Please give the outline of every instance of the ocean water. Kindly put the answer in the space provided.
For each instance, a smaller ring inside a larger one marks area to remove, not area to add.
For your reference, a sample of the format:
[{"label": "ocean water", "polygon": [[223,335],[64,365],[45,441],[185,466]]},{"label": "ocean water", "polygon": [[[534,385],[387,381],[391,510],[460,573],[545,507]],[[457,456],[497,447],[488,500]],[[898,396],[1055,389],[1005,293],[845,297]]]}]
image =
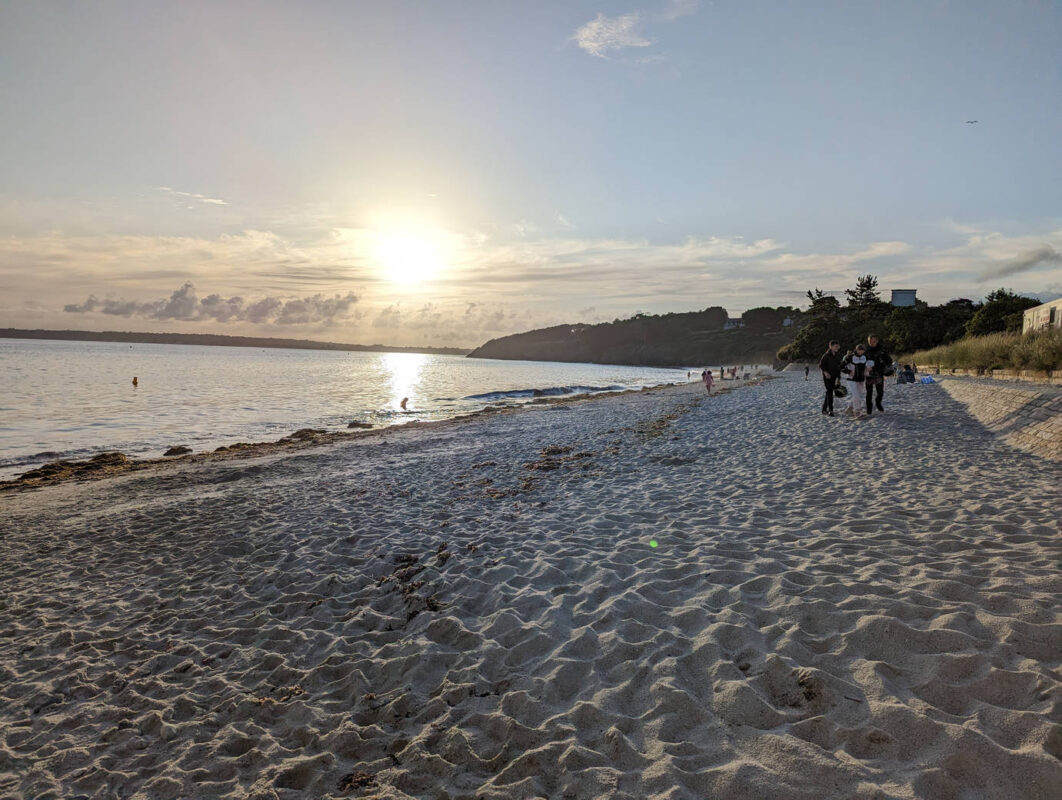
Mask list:
[{"label": "ocean water", "polygon": [[345,430],[351,420],[382,426],[446,418],[494,405],[519,405],[543,396],[566,396],[687,381],[687,370],[562,363],[505,361],[422,354],[350,352],[67,341],[0,339],[0,477],[7,478],[59,458],[78,459],[113,449],[138,457],[159,456],[171,446],[184,445],[199,451],[233,443],[275,440],[304,427]]}]

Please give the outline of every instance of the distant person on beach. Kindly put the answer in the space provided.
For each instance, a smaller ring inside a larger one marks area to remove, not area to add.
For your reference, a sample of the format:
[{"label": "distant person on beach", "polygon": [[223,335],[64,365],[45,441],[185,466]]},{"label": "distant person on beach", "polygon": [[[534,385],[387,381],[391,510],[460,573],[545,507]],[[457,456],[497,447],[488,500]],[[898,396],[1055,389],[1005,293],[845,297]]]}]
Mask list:
[{"label": "distant person on beach", "polygon": [[135,387],[139,386],[138,385],[138,378],[139,377],[135,376],[132,379],[132,385]]},{"label": "distant person on beach", "polygon": [[[868,365],[865,384],[866,392],[866,415],[871,415],[876,407],[878,412],[885,412],[882,404],[883,396],[883,390],[886,373],[892,367],[892,360],[876,334],[870,334],[867,338],[867,345],[865,349]],[[876,393],[876,401],[873,399]]]},{"label": "distant person on beach", "polygon": [[905,363],[899,377],[902,378],[903,382],[912,384],[916,382],[916,374],[911,365]]},{"label": "distant person on beach", "polygon": [[408,397],[404,397],[400,402],[400,406],[403,411],[407,410]]},{"label": "distant person on beach", "polygon": [[714,383],[714,379],[713,374],[711,370],[706,370],[703,379],[706,390],[710,396]]},{"label": "distant person on beach", "polygon": [[829,343],[829,347],[820,359],[819,366],[822,373],[825,389],[825,394],[822,406],[822,414],[829,416],[834,416],[833,403],[838,380],[841,374],[842,361],[839,352],[840,346],[838,341],[834,340]]},{"label": "distant person on beach", "polygon": [[809,377],[810,367],[806,363],[805,368],[805,382],[809,381]]},{"label": "distant person on beach", "polygon": [[873,363],[866,358],[864,345],[858,344],[852,353],[846,357],[841,370],[847,375],[846,380],[848,387],[850,403],[849,410],[850,415],[857,418],[863,416],[863,406],[866,401],[865,386],[866,377],[868,369],[873,367]]}]

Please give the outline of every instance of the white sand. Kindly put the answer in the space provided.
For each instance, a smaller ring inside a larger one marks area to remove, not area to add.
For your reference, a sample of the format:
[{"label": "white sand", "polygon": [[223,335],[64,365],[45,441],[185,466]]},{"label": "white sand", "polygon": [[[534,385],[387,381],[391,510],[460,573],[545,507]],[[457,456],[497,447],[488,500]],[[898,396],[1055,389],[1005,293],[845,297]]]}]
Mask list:
[{"label": "white sand", "polygon": [[818,415],[820,383],[792,373],[704,401],[700,385],[486,418],[251,461],[157,470],[0,497],[0,796],[19,798],[729,798],[923,798],[927,799],[1062,798],[1062,556],[1058,515],[1062,469],[1007,447],[973,422],[938,386],[886,386],[887,415],[862,422]]}]

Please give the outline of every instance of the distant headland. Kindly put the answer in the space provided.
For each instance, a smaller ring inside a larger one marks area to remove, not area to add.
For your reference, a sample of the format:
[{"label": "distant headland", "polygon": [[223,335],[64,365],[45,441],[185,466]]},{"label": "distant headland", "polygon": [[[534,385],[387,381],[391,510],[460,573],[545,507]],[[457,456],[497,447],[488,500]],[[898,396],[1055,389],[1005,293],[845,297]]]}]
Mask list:
[{"label": "distant headland", "polygon": [[467,355],[471,350],[467,348],[435,347],[410,347],[388,346],[379,344],[365,345],[298,339],[201,334],[130,332],[106,331],[102,332],[71,330],[28,330],[8,328],[0,328],[0,338],[65,340],[214,346],[351,351],[421,353],[443,355]]}]

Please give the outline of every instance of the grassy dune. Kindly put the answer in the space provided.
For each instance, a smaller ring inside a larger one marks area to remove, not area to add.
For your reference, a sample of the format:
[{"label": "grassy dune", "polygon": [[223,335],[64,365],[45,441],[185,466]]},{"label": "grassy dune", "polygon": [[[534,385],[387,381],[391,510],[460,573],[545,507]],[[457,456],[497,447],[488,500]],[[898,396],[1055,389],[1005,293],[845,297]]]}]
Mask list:
[{"label": "grassy dune", "polygon": [[963,339],[950,344],[901,356],[901,362],[923,365],[938,365],[943,368],[960,369],[1007,369],[1052,370],[1062,369],[1062,329],[1052,329],[1028,334],[1000,333]]}]

